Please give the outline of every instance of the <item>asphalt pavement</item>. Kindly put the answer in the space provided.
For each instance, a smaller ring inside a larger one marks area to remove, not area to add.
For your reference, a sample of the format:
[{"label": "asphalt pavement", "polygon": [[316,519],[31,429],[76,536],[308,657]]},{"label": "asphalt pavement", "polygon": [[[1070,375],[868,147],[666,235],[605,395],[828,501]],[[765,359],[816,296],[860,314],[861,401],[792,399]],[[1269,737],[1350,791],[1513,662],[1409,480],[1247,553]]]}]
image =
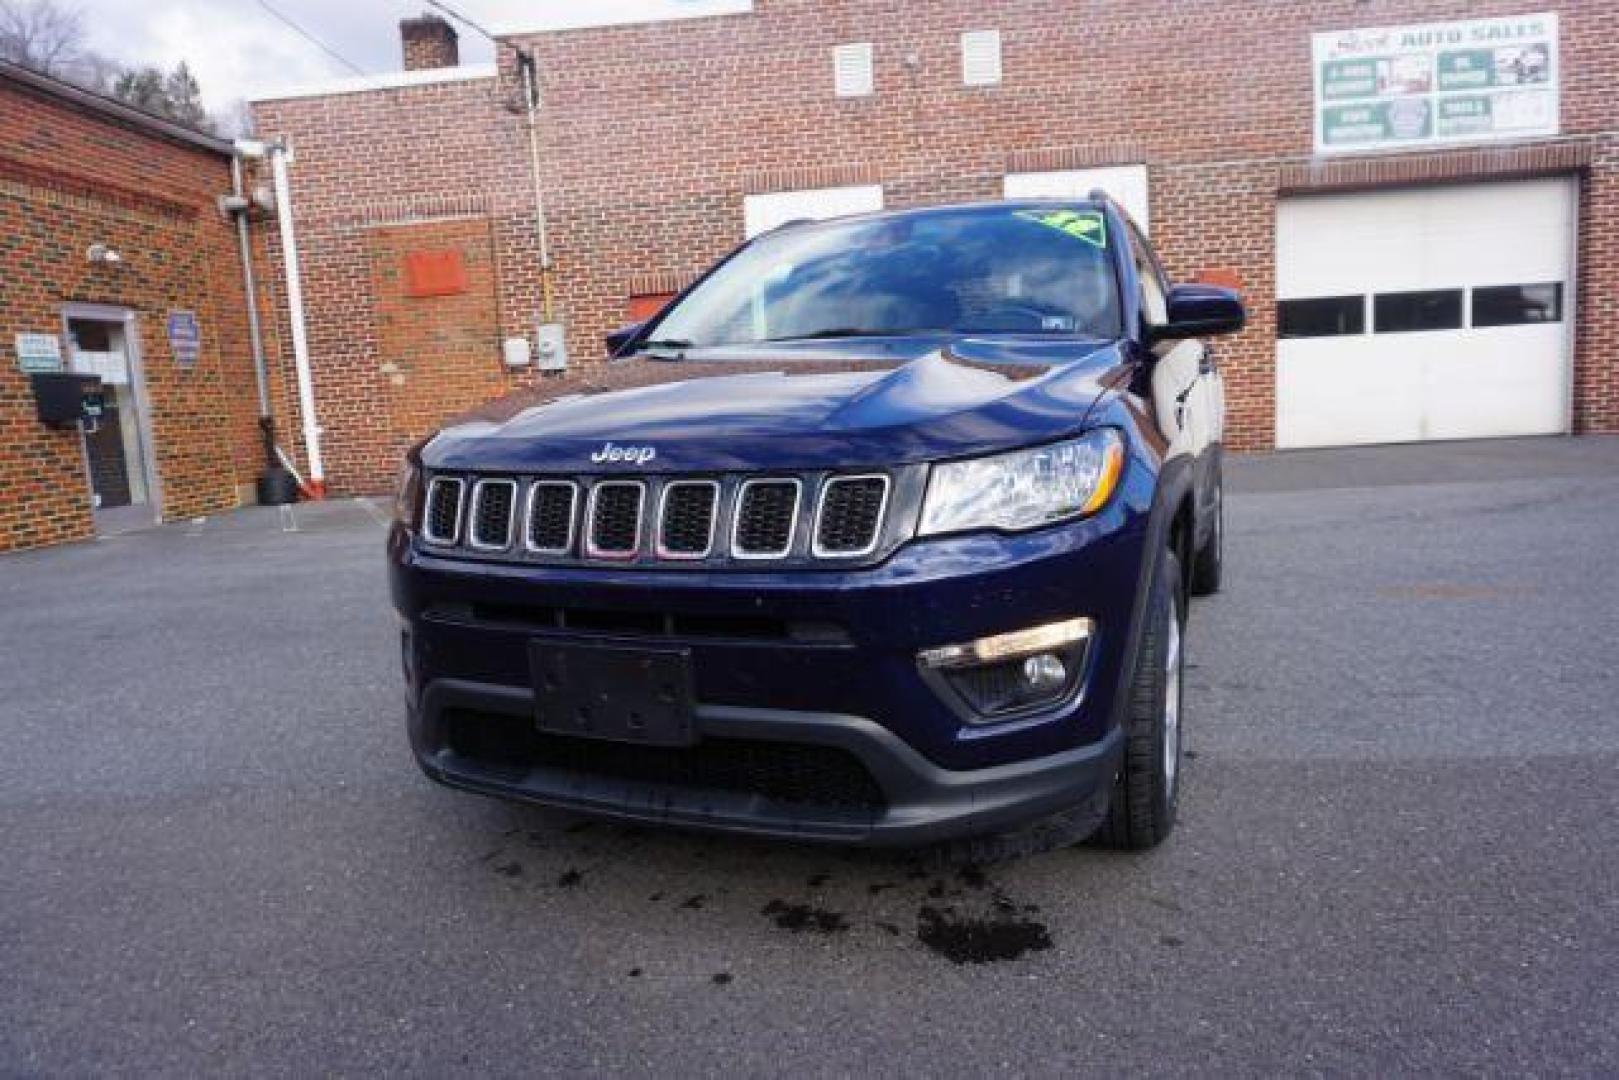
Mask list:
[{"label": "asphalt pavement", "polygon": [[405,746],[394,618],[385,598],[381,499],[245,512],[0,560],[0,1074],[642,1073],[983,1075],[987,1074],[1616,1073],[1619,1059],[1619,438],[1580,438],[1268,455],[1231,462],[1226,592],[1194,605],[1188,637],[1187,764],[1181,823],[1163,848],[1134,856],[1077,848],[977,870],[945,871],[907,859],[612,826],[447,791],[420,777]]}]

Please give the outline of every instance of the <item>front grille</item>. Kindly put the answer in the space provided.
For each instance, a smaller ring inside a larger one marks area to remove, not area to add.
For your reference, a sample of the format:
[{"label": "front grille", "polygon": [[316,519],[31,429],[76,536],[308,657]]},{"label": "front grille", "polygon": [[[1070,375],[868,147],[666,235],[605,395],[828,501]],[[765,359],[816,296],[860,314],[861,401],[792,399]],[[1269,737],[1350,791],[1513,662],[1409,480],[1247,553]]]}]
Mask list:
[{"label": "front grille", "polygon": [[890,480],[882,475],[835,478],[828,482],[822,493],[815,531],[814,553],[819,556],[855,556],[867,554],[877,546]]},{"label": "front grille", "polygon": [[434,479],[429,486],[422,526],[424,538],[434,543],[453,544],[459,539],[459,532],[463,483],[459,479],[440,477]]},{"label": "front grille", "polygon": [[719,485],[711,481],[684,481],[671,483],[664,489],[659,524],[657,553],[662,557],[681,558],[704,558],[712,549],[715,520],[719,497]]},{"label": "front grille", "polygon": [[592,491],[586,546],[587,554],[598,557],[615,558],[633,557],[638,547],[643,506],[645,499],[645,485],[638,481],[602,481]]},{"label": "front grille", "polygon": [[511,544],[513,516],[517,495],[516,482],[509,480],[481,480],[474,486],[469,541],[473,547],[485,550],[503,550]]},{"label": "front grille", "polygon": [[531,718],[469,710],[448,710],[444,717],[449,748],[458,756],[490,768],[521,774],[532,768],[549,768],[614,781],[667,785],[695,791],[719,791],[755,795],[781,803],[871,813],[885,809],[886,797],[860,759],[846,750],[818,745],[709,737],[689,748],[649,747],[538,732]]},{"label": "front grille", "polygon": [[530,489],[526,542],[529,550],[538,553],[559,555],[568,553],[572,546],[578,489],[573,483],[565,481],[538,481]]},{"label": "front grille", "polygon": [[906,518],[890,509],[897,500],[907,505],[919,494],[920,469],[905,466],[912,471],[770,476],[563,476],[435,474],[428,477],[420,524],[420,538],[434,547],[457,547],[475,556],[552,564],[608,561],[640,567],[696,568],[773,560],[794,567],[820,560],[836,560],[846,567],[902,540],[890,523]]},{"label": "front grille", "polygon": [[790,552],[797,519],[801,485],[796,479],[747,480],[739,492],[733,536],[733,554],[739,558],[783,558]]}]

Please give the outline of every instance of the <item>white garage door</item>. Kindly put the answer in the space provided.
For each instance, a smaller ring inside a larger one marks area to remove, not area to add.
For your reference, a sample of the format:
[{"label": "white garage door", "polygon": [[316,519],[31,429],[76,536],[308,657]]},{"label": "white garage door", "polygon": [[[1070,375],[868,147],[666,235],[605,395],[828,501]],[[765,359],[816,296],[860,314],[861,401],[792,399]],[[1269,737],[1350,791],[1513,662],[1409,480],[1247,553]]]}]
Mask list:
[{"label": "white garage door", "polygon": [[1568,430],[1576,198],[1572,180],[1554,179],[1283,199],[1277,213],[1277,446],[1295,447],[1557,433]]}]

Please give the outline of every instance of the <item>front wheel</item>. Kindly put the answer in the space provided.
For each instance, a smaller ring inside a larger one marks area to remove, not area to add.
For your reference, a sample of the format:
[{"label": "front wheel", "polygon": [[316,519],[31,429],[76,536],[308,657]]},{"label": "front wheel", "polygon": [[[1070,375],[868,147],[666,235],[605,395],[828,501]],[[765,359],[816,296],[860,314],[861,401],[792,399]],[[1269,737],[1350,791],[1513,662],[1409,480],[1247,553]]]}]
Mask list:
[{"label": "front wheel", "polygon": [[1184,603],[1179,561],[1172,549],[1163,554],[1128,704],[1123,761],[1114,782],[1108,815],[1094,839],[1103,846],[1124,850],[1143,850],[1157,845],[1171,832],[1177,812],[1182,761],[1182,715]]}]

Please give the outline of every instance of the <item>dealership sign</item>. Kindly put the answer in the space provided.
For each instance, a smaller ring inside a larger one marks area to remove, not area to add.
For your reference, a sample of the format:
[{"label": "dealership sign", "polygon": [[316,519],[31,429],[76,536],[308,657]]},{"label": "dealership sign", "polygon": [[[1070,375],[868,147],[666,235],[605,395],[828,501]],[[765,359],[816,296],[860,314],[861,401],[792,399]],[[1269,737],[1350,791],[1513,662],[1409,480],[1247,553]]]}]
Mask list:
[{"label": "dealership sign", "polygon": [[1321,33],[1313,36],[1316,153],[1328,153],[1409,148],[1437,144],[1503,140],[1558,134],[1559,128],[1558,18],[1554,12],[1524,16]]}]

